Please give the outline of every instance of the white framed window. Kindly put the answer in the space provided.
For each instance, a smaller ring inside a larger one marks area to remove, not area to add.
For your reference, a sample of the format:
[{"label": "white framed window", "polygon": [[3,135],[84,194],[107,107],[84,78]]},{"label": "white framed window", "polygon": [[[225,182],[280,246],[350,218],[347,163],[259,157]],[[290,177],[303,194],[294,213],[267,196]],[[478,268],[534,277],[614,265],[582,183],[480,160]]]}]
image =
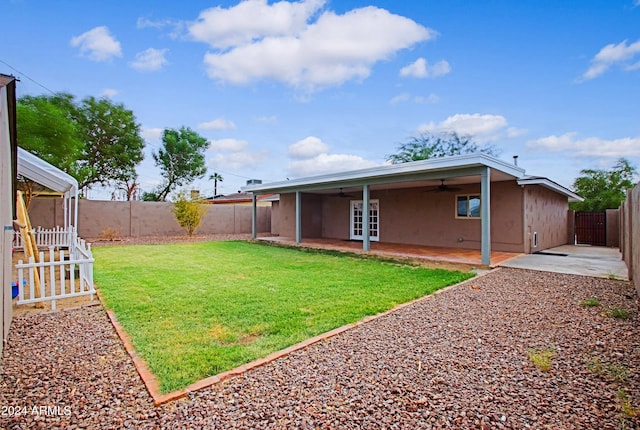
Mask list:
[{"label": "white framed window", "polygon": [[[350,240],[363,240],[364,225],[363,224],[363,200],[352,200],[351,205]],[[379,200],[375,199],[370,201],[369,208],[369,237],[371,241],[379,241]]]},{"label": "white framed window", "polygon": [[456,195],[456,218],[467,219],[479,219],[481,216],[481,202],[479,194],[471,194],[467,195]]}]

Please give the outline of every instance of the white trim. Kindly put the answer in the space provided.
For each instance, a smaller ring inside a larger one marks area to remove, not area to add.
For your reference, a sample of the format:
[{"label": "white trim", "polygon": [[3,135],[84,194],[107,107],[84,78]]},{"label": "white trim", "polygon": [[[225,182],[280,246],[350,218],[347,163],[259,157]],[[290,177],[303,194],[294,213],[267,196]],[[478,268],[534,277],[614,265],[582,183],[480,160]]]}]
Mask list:
[{"label": "white trim", "polygon": [[[370,209],[373,205],[377,205],[376,214],[375,228],[371,231],[370,229],[369,238],[370,241],[379,241],[380,233],[380,207],[378,199],[372,199],[369,203],[369,207]],[[362,240],[364,239],[363,235],[356,235],[354,231],[355,230],[354,221],[354,206],[359,203],[363,205],[363,200],[350,200],[350,222],[349,220],[350,227],[350,240]],[[375,235],[371,233],[375,231]],[[372,223],[370,219],[370,224]]]},{"label": "white trim", "polygon": [[567,196],[570,202],[581,202],[585,200],[583,198],[564,187],[552,181],[547,178],[537,177],[531,177],[527,178],[517,179],[517,184],[521,186],[530,185],[538,185],[542,186],[551,190]]},{"label": "white trim", "polygon": [[320,188],[324,187],[328,188],[335,187],[337,183],[352,181],[368,181],[382,179],[390,179],[397,176],[428,173],[451,171],[461,169],[488,167],[500,171],[517,179],[525,177],[525,170],[521,168],[485,154],[470,154],[458,156],[446,157],[398,164],[382,165],[370,168],[328,174],[271,183],[250,185],[242,187],[242,191],[260,194],[291,192],[302,187],[312,186]]},{"label": "white trim", "polygon": [[480,215],[476,216],[458,216],[458,197],[463,196],[467,198],[467,212],[469,215],[469,197],[476,197],[481,200],[481,193],[469,193],[467,194],[455,194],[454,211],[456,219],[475,220],[481,220],[481,213],[482,204],[479,209]]}]

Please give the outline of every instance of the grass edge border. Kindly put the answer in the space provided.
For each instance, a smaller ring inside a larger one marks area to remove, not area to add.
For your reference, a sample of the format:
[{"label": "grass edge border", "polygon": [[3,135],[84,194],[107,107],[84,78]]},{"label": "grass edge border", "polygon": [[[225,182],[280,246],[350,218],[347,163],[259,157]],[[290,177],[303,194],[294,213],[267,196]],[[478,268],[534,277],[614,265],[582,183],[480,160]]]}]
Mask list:
[{"label": "grass edge border", "polygon": [[473,281],[479,278],[502,268],[498,267],[481,273],[477,273],[474,277],[443,288],[408,302],[400,304],[386,311],[365,317],[358,321],[334,329],[310,338],[298,343],[227,371],[211,376],[195,382],[182,389],[166,393],[162,393],[156,377],[150,370],[146,362],[138,356],[128,334],[120,324],[114,312],[105,307],[103,299],[97,290],[97,295],[112,325],[134,365],[148,392],[153,399],[154,407],[186,397],[191,393],[213,386],[231,378],[235,377],[289,355],[294,352],[319,342],[328,340],[337,335],[398,311],[415,303],[426,300],[432,300],[440,294]]}]

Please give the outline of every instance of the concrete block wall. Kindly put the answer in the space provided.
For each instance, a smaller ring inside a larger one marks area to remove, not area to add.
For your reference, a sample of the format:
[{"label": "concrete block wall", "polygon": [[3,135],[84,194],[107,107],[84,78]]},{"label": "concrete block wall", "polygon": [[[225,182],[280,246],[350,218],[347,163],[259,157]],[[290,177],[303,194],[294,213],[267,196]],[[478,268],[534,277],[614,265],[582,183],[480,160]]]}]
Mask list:
[{"label": "concrete block wall", "polygon": [[[179,225],[172,211],[173,204],[169,202],[115,201],[87,200],[79,200],[78,233],[82,238],[96,238],[107,230],[115,231],[120,237],[167,236],[187,235],[186,230]],[[207,210],[195,234],[247,234],[251,232],[252,207],[240,205],[207,205]],[[64,221],[63,200],[59,198],[34,198],[28,210],[33,227],[51,228],[63,225]],[[258,233],[271,233],[271,207],[260,205],[257,209],[258,219]]]}]

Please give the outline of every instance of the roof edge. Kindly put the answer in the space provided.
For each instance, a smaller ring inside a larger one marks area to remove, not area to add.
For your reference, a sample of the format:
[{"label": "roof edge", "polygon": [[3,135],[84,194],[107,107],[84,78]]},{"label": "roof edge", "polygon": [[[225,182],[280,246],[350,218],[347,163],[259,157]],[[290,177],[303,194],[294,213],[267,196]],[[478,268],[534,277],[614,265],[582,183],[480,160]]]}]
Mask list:
[{"label": "roof edge", "polygon": [[539,185],[551,190],[567,196],[570,202],[581,202],[585,199],[572,191],[553,181],[547,178],[541,177],[531,177],[529,178],[523,178],[518,180],[517,183],[522,186],[527,185]]},{"label": "roof edge", "polygon": [[443,157],[397,164],[384,164],[369,168],[339,172],[268,183],[244,186],[240,189],[245,192],[278,192],[278,190],[295,188],[309,185],[333,183],[343,181],[389,177],[396,175],[415,173],[423,171],[452,169],[477,166],[486,166],[503,172],[517,178],[525,177],[525,170],[519,167],[488,155],[480,153],[447,157]]}]

